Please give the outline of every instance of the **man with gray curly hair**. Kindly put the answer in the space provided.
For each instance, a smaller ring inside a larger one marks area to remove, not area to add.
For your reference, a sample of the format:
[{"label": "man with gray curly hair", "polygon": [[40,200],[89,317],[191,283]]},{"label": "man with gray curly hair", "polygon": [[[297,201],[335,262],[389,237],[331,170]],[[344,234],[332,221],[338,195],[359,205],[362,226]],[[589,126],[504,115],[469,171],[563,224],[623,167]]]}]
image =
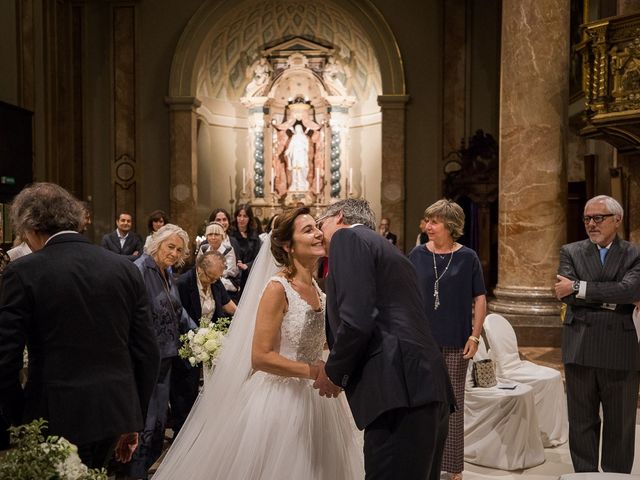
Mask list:
[{"label": "man with gray curly hair", "polygon": [[344,389],[357,426],[364,431],[364,450],[366,477],[384,479],[401,478],[408,480],[439,479],[442,454],[448,429],[448,417],[455,400],[442,355],[432,335],[422,302],[415,269],[403,253],[375,231],[375,217],[367,200],[347,199],[331,205],[317,223],[323,233],[329,258],[329,275],[326,281],[327,305],[327,338],[331,351],[314,384],[321,396],[334,397]]},{"label": "man with gray curly hair", "polygon": [[[137,445],[137,432],[141,427],[154,385],[159,363],[159,355],[149,315],[146,291],[138,269],[127,259],[92,244],[79,232],[85,212],[78,200],[60,186],[50,183],[36,183],[21,191],[11,204],[11,218],[15,231],[27,239],[34,253],[12,261],[4,272],[0,289],[0,414],[7,423],[18,424],[42,417],[48,421],[48,434],[63,436],[78,446],[78,455],[88,467],[104,467],[115,447],[117,459],[128,461]],[[23,391],[18,376],[22,366],[25,344],[29,353],[28,380]]]}]

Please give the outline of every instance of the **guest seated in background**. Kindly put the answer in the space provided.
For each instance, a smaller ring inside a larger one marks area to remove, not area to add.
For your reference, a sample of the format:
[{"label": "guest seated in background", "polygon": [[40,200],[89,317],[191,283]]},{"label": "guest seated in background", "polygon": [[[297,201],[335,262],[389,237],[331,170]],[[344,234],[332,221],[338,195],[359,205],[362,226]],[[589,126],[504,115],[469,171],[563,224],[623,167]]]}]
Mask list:
[{"label": "guest seated in background", "polygon": [[207,227],[205,232],[206,240],[201,246],[198,253],[198,257],[208,251],[216,251],[222,254],[225,260],[225,268],[222,276],[221,281],[229,295],[233,297],[238,291],[240,283],[240,271],[237,264],[235,251],[228,241],[225,242],[227,236],[222,225],[216,222],[211,222]]},{"label": "guest seated in background", "polygon": [[188,254],[189,236],[184,230],[174,224],[167,224],[156,232],[152,237],[147,254],[138,259],[135,263],[142,275],[149,300],[152,320],[156,338],[160,351],[160,370],[150,402],[143,429],[140,433],[140,446],[134,455],[130,464],[125,467],[126,478],[147,479],[147,471],[159,457],[162,451],[166,418],[169,401],[170,380],[172,363],[178,352],[180,334],[197,327],[182,306],[179,294],[169,269],[183,264]]},{"label": "guest seated in background", "polygon": [[169,223],[169,218],[166,213],[162,210],[156,210],[151,212],[148,219],[148,234],[145,241],[144,246],[144,252],[146,253],[152,237],[155,232],[156,232],[165,225]]},{"label": "guest seated in background", "polygon": [[[192,319],[199,324],[201,318],[215,323],[222,318],[230,317],[235,313],[236,305],[229,297],[221,280],[223,274],[225,270],[225,257],[216,250],[211,249],[196,257],[196,267],[184,273],[176,282],[182,304],[184,308]],[[191,366],[187,360],[174,357],[171,378],[171,389],[170,400],[174,434],[174,438],[182,427],[198,395],[200,368]]]},{"label": "guest seated in background", "polygon": [[387,218],[381,218],[379,226],[379,233],[384,237],[391,243],[395,246],[397,243],[397,236],[390,231],[390,220]]},{"label": "guest seated in background", "polygon": [[232,229],[229,236],[235,240],[239,248],[235,250],[237,261],[237,265],[241,272],[240,287],[240,298],[249,275],[252,264],[258,253],[262,242],[260,240],[257,232],[254,227],[255,223],[255,219],[251,207],[247,204],[240,204],[234,213],[234,219],[232,225]]},{"label": "guest seated in background", "polygon": [[116,219],[116,224],[117,228],[112,232],[103,236],[101,244],[102,247],[121,255],[125,255],[129,260],[134,261],[143,253],[143,243],[141,237],[132,230],[132,214],[125,212],[121,212]]},{"label": "guest seated in background", "polygon": [[215,222],[220,224],[224,229],[226,236],[223,242],[224,247],[231,246],[236,254],[239,250],[239,246],[237,243],[235,238],[230,235],[231,223],[231,217],[229,213],[225,209],[221,208],[217,208],[212,211],[209,217],[209,222]]},{"label": "guest seated in background", "polygon": [[420,232],[417,237],[416,242],[416,246],[423,245],[429,240],[428,236],[426,232],[427,221],[423,218],[421,218],[419,224],[419,230]]},{"label": "guest seated in background", "polygon": [[416,246],[408,256],[416,269],[427,316],[430,320],[432,332],[442,351],[452,383],[457,403],[457,411],[449,416],[449,431],[443,456],[442,469],[448,473],[451,480],[461,480],[464,466],[464,393],[468,361],[476,354],[486,314],[486,292],[481,265],[477,253],[455,241],[463,234],[465,216],[461,207],[452,201],[442,199],[428,207],[424,214],[429,241],[425,245]]},{"label": "guest seated in background", "polygon": [[[116,446],[116,458],[127,461],[138,443],[137,431],[141,428],[158,372],[159,354],[150,319],[147,294],[140,274],[132,263],[91,243],[79,232],[83,215],[81,204],[68,192],[53,183],[35,183],[21,191],[12,202],[11,217],[14,228],[28,239],[34,253],[9,264],[3,274],[0,290],[0,417],[16,425],[41,417],[48,421],[48,434],[62,436],[77,445],[79,457],[91,468],[103,468]],[[23,392],[19,379],[25,343],[28,347],[29,367],[28,379]]]}]

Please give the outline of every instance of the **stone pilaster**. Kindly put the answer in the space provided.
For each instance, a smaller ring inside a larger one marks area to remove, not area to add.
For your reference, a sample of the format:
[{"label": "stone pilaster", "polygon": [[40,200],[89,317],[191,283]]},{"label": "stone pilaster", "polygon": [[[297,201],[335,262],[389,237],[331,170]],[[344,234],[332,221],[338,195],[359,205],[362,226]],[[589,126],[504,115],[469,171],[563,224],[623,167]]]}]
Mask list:
[{"label": "stone pilaster", "polygon": [[112,165],[112,179],[114,187],[114,215],[124,211],[131,213],[136,221],[136,196],[138,174],[136,166],[136,134],[135,87],[136,83],[135,66],[135,6],[114,4],[112,8],[113,26],[113,78],[114,148],[114,161]]},{"label": "stone pilaster", "polygon": [[170,217],[172,222],[187,231],[191,240],[195,239],[198,223],[196,208],[197,200],[197,123],[196,110],[202,103],[194,97],[168,97],[164,99],[169,108],[170,136],[169,140],[170,146]]},{"label": "stone pilaster", "polygon": [[554,297],[553,287],[558,266],[559,250],[566,238],[566,215],[567,195],[565,151],[566,147],[568,93],[569,0],[523,0],[516,2],[503,2],[501,64],[502,68],[500,112],[500,149],[499,214],[498,236],[499,244],[498,284],[494,292],[496,299],[490,303],[490,311],[505,315],[517,329],[520,344],[558,344],[560,339],[559,304]]},{"label": "stone pilaster", "polygon": [[382,115],[382,156],[381,169],[383,173],[381,181],[381,197],[382,217],[389,218],[398,236],[398,245],[403,247],[404,243],[403,235],[404,229],[405,199],[405,116],[406,105],[409,99],[409,95],[379,95],[378,100]]}]

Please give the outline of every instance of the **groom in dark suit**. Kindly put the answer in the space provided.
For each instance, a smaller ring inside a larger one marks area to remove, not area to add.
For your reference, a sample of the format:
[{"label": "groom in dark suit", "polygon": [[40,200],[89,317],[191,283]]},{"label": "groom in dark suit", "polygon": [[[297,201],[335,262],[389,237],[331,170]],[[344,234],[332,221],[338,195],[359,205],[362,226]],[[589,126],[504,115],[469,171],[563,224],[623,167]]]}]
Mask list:
[{"label": "groom in dark suit", "polygon": [[323,232],[329,256],[329,274],[326,283],[328,324],[327,335],[331,352],[314,385],[325,396],[335,396],[344,388],[358,429],[365,429],[364,444],[366,479],[436,480],[440,478],[441,457],[448,430],[448,416],[455,401],[442,355],[431,334],[417,283],[417,276],[413,266],[401,252],[375,231],[375,219],[367,200],[347,199],[330,206],[318,223]]},{"label": "groom in dark suit", "polygon": [[[565,372],[569,421],[569,443],[573,465],[576,472],[597,472],[602,423],[602,447],[601,465],[604,472],[630,473],[633,464],[640,364],[640,350],[632,316],[635,302],[640,299],[640,249],[616,236],[623,217],[623,209],[615,199],[602,195],[588,201],[585,206],[583,219],[588,239],[563,246],[560,251],[560,263],[555,290],[557,298],[568,305],[564,320],[562,350]],[[602,422],[599,413],[600,406],[603,412]]]},{"label": "groom in dark suit", "polygon": [[[63,436],[76,445],[81,459],[90,467],[103,467],[115,448],[118,459],[128,461],[137,444],[137,431],[141,429],[159,367],[159,352],[149,314],[146,289],[138,269],[126,259],[92,244],[78,232],[84,212],[78,201],[64,189],[52,183],[37,183],[23,190],[12,202],[11,216],[15,229],[27,239],[34,253],[10,263],[3,275],[0,290],[0,414],[9,423],[18,424],[42,417],[48,421],[48,434]],[[25,343],[29,353],[28,380],[23,391],[20,385],[18,374],[22,366]]]}]

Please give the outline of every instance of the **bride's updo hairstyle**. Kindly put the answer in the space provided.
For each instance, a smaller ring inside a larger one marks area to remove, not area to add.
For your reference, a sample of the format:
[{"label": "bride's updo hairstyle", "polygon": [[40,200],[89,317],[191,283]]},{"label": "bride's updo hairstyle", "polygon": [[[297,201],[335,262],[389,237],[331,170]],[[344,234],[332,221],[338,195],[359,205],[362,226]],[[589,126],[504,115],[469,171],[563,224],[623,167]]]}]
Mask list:
[{"label": "bride's updo hairstyle", "polygon": [[275,260],[278,265],[286,268],[288,276],[292,277],[295,273],[295,269],[291,253],[285,250],[285,246],[290,250],[295,229],[295,221],[297,217],[301,215],[310,214],[309,208],[305,207],[299,207],[284,212],[278,216],[271,232],[271,252]]}]

